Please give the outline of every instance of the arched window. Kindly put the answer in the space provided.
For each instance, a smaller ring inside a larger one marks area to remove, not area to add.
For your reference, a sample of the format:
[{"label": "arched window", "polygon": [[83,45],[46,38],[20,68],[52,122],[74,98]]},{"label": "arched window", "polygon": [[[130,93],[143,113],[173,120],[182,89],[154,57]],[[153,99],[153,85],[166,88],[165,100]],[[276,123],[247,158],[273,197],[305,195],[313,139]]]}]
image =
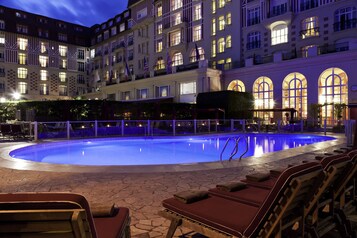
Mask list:
[{"label": "arched window", "polygon": [[[271,79],[263,76],[264,77],[260,77],[254,82],[253,87],[253,94],[255,101],[254,100],[255,109],[271,109],[274,107],[273,92],[273,84]],[[256,112],[256,116],[267,121],[271,119],[273,116],[273,112],[258,112],[260,111]]]},{"label": "arched window", "polygon": [[339,116],[338,113],[339,113],[337,109],[338,105],[348,104],[348,77],[346,73],[342,69],[338,68],[329,68],[322,73],[319,78],[319,82],[318,91],[319,99],[318,97],[319,104],[323,105],[321,110],[322,118],[327,120],[327,123],[330,125],[334,124],[334,120],[347,119],[347,112],[345,109]]},{"label": "arched window", "polygon": [[280,24],[272,28],[271,37],[272,45],[275,45],[288,42],[288,28],[286,24]]},{"label": "arched window", "polygon": [[172,62],[172,66],[176,66],[184,64],[183,63],[183,57],[181,52],[178,52],[174,54],[173,57]]},{"label": "arched window", "polygon": [[240,80],[233,80],[228,86],[227,90],[235,91],[240,92],[245,92],[245,87],[244,83]]},{"label": "arched window", "polygon": [[[190,56],[190,62],[196,62],[197,60],[197,51],[195,47],[194,49],[192,49]],[[199,60],[203,60],[205,59],[204,52],[203,48],[201,47],[196,48],[198,49],[199,56]]]},{"label": "arched window", "polygon": [[305,77],[305,76],[300,73],[295,72],[286,76],[283,82],[282,89],[283,87],[282,96],[282,100],[283,108],[292,108],[296,109],[298,114],[297,116],[300,118],[307,118],[307,81]]}]

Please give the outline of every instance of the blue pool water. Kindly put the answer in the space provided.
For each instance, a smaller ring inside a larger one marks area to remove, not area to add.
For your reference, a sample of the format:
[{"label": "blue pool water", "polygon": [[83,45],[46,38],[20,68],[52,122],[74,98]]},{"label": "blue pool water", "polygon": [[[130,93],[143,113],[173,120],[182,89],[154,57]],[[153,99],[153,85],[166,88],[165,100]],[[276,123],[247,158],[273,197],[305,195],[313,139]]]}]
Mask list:
[{"label": "blue pool water", "polygon": [[[240,140],[239,145],[239,150],[234,158],[239,158],[242,153],[246,150],[246,142],[247,140],[249,150],[243,157],[254,156],[258,156],[268,152],[273,152],[302,146],[314,143],[336,139],[332,137],[312,135],[264,134],[246,134],[242,135],[204,136],[159,138],[157,139],[138,139],[134,138],[128,139],[100,139],[80,140],[61,142],[43,143],[25,147],[11,151],[9,155],[13,158],[41,162],[59,164],[84,165],[135,165],[180,164],[219,161],[221,152],[228,138],[241,136],[245,138]],[[223,155],[223,160],[227,160],[234,146],[234,141],[230,140]]]}]

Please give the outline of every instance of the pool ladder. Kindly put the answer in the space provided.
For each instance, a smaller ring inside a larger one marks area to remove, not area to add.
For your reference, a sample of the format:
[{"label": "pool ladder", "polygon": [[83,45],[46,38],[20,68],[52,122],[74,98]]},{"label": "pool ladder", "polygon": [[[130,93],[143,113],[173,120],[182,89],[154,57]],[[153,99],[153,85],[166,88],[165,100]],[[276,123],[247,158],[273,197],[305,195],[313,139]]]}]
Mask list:
[{"label": "pool ladder", "polygon": [[229,160],[230,162],[237,153],[239,149],[239,141],[240,141],[242,137],[245,139],[246,145],[246,149],[239,158],[239,161],[248,151],[248,141],[247,137],[240,136],[241,137],[229,137],[226,142],[224,146],[220,155],[220,159],[222,162],[222,157],[225,150],[230,140],[234,140],[235,144],[234,143],[234,147],[230,155]]}]

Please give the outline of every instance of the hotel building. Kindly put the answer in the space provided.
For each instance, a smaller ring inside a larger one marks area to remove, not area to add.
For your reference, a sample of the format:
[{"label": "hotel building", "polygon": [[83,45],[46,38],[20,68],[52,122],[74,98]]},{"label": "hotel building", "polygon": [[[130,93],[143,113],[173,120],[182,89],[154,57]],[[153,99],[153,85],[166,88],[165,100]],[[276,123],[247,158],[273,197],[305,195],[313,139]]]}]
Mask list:
[{"label": "hotel building", "polygon": [[[281,108],[296,108],[299,118],[308,118],[310,109],[317,104],[323,104],[321,114],[327,120],[336,119],[336,104],[357,103],[357,2],[352,0],[151,0],[128,0],[128,9],[103,23],[88,28],[0,6],[0,89],[3,96],[18,90],[27,99],[49,99],[81,97],[88,99],[101,99],[125,101],[167,100],[194,103],[199,92],[227,90],[253,92],[256,109],[262,109],[257,116],[268,119],[274,115],[264,109]],[[343,110],[343,119],[348,118],[348,110]],[[48,44],[47,50],[42,51],[42,44]],[[25,28],[30,19],[33,23]],[[40,21],[45,18],[48,25]],[[29,19],[20,17],[25,14]],[[64,48],[67,54],[62,54]]]}]

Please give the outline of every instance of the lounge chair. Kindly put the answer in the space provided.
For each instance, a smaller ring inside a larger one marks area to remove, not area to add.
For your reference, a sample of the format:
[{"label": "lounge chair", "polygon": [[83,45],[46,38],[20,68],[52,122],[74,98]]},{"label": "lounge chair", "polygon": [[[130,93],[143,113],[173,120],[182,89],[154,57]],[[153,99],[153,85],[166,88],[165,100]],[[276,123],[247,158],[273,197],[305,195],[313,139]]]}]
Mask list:
[{"label": "lounge chair", "polygon": [[260,206],[254,206],[244,203],[216,196],[209,195],[201,200],[187,204],[175,198],[170,198],[163,201],[164,210],[159,212],[160,215],[172,221],[166,237],[172,237],[178,226],[183,226],[210,237],[269,237],[274,235],[280,238],[283,230],[290,230],[297,222],[301,225],[296,232],[302,232],[303,210],[304,204],[310,200],[311,193],[309,190],[319,185],[324,175],[320,164],[315,162],[302,164],[297,172],[290,170],[291,174],[286,174],[289,179],[279,178],[264,201]]},{"label": "lounge chair", "polygon": [[107,213],[101,211],[100,217],[93,217],[91,210],[87,201],[82,195],[67,193],[15,193],[11,194],[0,194],[0,237],[60,237],[87,238],[91,237],[96,238],[115,238],[130,237],[130,230],[129,226],[130,220],[128,208],[116,207],[110,208]]},{"label": "lounge chair", "polygon": [[[332,230],[337,228],[341,234],[346,230],[345,224],[342,223],[340,218],[336,216],[334,207],[335,205],[333,194],[333,191],[339,183],[349,171],[352,165],[352,162],[350,157],[344,154],[341,154],[338,156],[335,155],[323,158],[320,162],[324,169],[326,175],[321,185],[315,191],[313,197],[313,201],[306,206],[305,211],[308,215],[306,220],[307,228],[315,237],[319,237],[324,235],[328,232]],[[346,233],[344,237],[349,237]]]}]

